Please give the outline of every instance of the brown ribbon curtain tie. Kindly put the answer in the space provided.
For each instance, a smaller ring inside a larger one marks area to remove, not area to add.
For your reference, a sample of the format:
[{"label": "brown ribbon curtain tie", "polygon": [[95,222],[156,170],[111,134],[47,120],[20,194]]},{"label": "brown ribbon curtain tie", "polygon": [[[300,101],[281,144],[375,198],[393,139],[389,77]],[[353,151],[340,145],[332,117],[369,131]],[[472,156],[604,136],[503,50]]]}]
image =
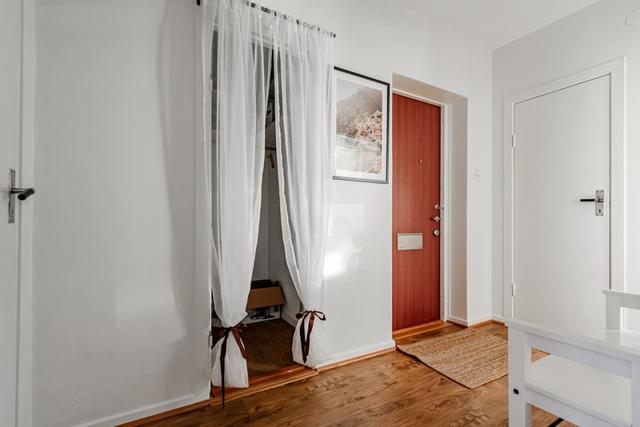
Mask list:
[{"label": "brown ribbon curtain tie", "polygon": [[233,337],[237,344],[244,359],[247,360],[247,353],[243,342],[240,335],[247,327],[243,324],[238,324],[237,326],[222,328],[217,339],[223,339],[221,346],[220,357],[221,379],[221,392],[222,406],[224,409],[225,403],[225,362],[228,342],[230,334]]},{"label": "brown ribbon curtain tie", "polygon": [[[317,318],[322,321],[326,321],[326,316],[323,312],[314,310],[308,310],[296,314],[296,319],[302,319],[299,331],[300,335],[302,354],[303,362],[306,363],[307,359],[310,349],[310,338],[314,323],[316,317]],[[308,329],[305,335],[305,321],[308,317]]]}]

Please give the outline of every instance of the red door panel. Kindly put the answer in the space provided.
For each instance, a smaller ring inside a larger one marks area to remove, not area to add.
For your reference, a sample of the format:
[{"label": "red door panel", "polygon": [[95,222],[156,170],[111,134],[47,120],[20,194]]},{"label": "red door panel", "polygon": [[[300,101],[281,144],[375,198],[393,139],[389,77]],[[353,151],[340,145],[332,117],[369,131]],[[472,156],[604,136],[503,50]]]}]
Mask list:
[{"label": "red door panel", "polygon": [[[440,203],[440,154],[441,132],[441,111],[439,107],[409,98],[394,94],[393,99],[393,298],[393,329],[396,330],[440,319],[440,238],[433,235],[433,230],[439,229],[440,223],[431,219],[441,213],[434,206]],[[397,233],[423,233],[423,250],[397,251]]]}]

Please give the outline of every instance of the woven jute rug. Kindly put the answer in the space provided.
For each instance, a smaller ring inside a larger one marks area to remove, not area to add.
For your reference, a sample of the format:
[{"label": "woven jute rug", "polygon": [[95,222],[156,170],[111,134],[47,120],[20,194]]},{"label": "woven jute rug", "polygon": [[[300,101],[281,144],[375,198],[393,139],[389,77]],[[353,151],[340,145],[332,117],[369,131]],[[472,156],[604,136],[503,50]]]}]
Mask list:
[{"label": "woven jute rug", "polygon": [[[427,338],[405,345],[398,345],[399,350],[416,358],[428,366],[454,381],[470,389],[478,387],[507,375],[508,371],[508,347],[507,340],[478,329],[468,328],[463,330],[443,336],[434,338]],[[543,357],[544,353],[534,351],[533,360]]]}]

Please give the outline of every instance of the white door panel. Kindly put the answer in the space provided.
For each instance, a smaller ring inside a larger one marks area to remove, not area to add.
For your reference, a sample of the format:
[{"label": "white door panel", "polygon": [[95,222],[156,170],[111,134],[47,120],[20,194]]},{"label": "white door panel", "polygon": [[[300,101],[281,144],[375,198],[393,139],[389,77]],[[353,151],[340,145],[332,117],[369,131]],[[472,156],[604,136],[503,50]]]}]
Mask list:
[{"label": "white door panel", "polygon": [[15,425],[17,377],[17,336],[18,290],[17,274],[18,262],[18,223],[8,224],[8,204],[9,168],[17,169],[18,163],[20,80],[20,0],[0,0],[0,205],[0,363],[0,425],[9,426]]},{"label": "white door panel", "polygon": [[[605,76],[517,104],[515,108],[514,188],[513,198],[514,280],[516,287],[514,302],[514,318],[559,328],[577,331],[604,327],[605,312],[602,290],[609,287],[610,203],[610,76]],[[579,198],[595,198],[595,190],[605,190],[604,216],[596,216],[594,203],[580,203]]]}]

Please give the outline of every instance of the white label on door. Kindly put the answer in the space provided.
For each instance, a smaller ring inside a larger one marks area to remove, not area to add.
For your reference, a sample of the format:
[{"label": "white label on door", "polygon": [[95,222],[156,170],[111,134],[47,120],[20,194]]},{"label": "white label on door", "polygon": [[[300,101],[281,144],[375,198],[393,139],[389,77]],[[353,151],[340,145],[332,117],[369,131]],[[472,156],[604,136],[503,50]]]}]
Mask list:
[{"label": "white label on door", "polygon": [[397,246],[399,251],[408,250],[421,250],[423,247],[423,237],[422,233],[398,233],[397,238]]}]

